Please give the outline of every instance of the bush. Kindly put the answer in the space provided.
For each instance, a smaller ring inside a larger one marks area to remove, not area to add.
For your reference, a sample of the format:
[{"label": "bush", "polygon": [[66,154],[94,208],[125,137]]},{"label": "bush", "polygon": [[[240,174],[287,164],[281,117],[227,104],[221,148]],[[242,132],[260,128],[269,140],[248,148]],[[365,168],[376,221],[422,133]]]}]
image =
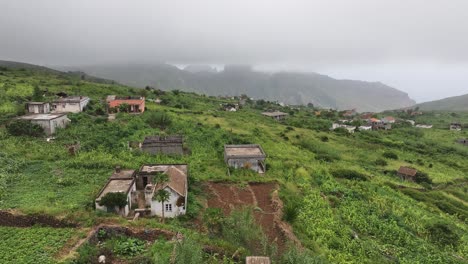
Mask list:
[{"label": "bush", "polygon": [[337,169],[331,172],[331,173],[334,177],[347,179],[352,180],[357,180],[364,181],[368,180],[368,177],[366,175],[356,171],[348,169]]},{"label": "bush", "polygon": [[113,208],[117,206],[120,208],[125,206],[126,204],[127,206],[127,196],[125,193],[117,192],[110,192],[103,196],[99,202],[99,205],[108,207]]},{"label": "bush", "polygon": [[158,127],[162,129],[164,129],[168,127],[172,122],[172,121],[170,117],[167,113],[163,112],[149,112],[146,116],[146,121],[150,126],[154,128]]},{"label": "bush", "polygon": [[432,181],[428,175],[429,174],[419,171],[418,171],[415,177],[416,184],[417,183],[423,183],[432,184]]},{"label": "bush", "polygon": [[139,254],[145,250],[145,242],[139,239],[122,237],[123,238],[118,239],[118,240],[114,246],[114,252],[119,255],[130,256],[135,256]]},{"label": "bush", "polygon": [[176,251],[174,264],[187,264],[185,263],[202,264],[206,262],[203,259],[203,251],[201,246],[189,237],[186,237],[182,242],[178,243],[177,243],[175,251],[175,253]]},{"label": "bush", "polygon": [[396,153],[389,151],[387,151],[383,153],[383,157],[387,158],[388,159],[398,160],[398,155]]},{"label": "bush", "polygon": [[457,247],[460,239],[460,237],[456,232],[452,226],[446,223],[439,222],[426,226],[428,234],[430,240],[441,247],[446,247],[444,246],[450,245],[454,247]]},{"label": "bush", "polygon": [[380,166],[387,166],[388,164],[386,160],[380,158],[375,161],[375,165]]},{"label": "bush", "polygon": [[44,135],[44,130],[41,126],[37,125],[25,120],[14,120],[8,124],[6,128],[7,128],[8,133],[14,136],[26,136],[39,137]]}]

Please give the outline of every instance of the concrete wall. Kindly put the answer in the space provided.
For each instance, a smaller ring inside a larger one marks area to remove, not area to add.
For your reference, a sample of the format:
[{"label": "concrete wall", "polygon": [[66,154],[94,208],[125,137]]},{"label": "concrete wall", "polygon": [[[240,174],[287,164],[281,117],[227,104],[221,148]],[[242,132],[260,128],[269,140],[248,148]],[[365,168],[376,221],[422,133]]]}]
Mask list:
[{"label": "concrete wall", "polygon": [[257,171],[255,172],[259,172],[263,169],[259,166],[259,162],[263,162],[263,160],[255,159],[249,158],[251,159],[235,159],[232,158],[228,159],[228,165],[236,169],[240,168],[244,168],[248,167],[252,170]]},{"label": "concrete wall", "polygon": [[[180,215],[182,215],[186,213],[186,208],[184,207],[179,207],[176,205],[180,195],[168,187],[164,189],[170,193],[170,197],[169,202],[164,203],[166,208],[166,204],[171,204],[172,206],[172,212],[165,211],[163,216],[170,218],[176,217]],[[151,199],[150,205],[151,203],[151,215],[156,215],[161,217],[162,215],[162,207],[161,203],[157,201],[150,198],[149,199]],[[187,203],[187,197],[185,197],[185,206]],[[149,201],[148,198],[147,197],[147,202]]]},{"label": "concrete wall", "polygon": [[48,104],[36,105],[38,104],[28,104],[28,112],[31,113],[44,113],[42,114],[49,113],[50,111],[50,105]]},{"label": "concrete wall", "polygon": [[89,102],[89,98],[86,98],[86,99],[80,102],[75,102],[71,103],[69,102],[65,102],[61,103],[61,102],[52,103],[55,112],[68,112],[75,113],[82,112],[86,106]]},{"label": "concrete wall", "polygon": [[63,116],[50,120],[31,120],[31,123],[37,124],[43,128],[46,134],[47,135],[51,135],[55,133],[56,132],[56,128],[65,128],[69,122],[68,116],[64,115]]}]

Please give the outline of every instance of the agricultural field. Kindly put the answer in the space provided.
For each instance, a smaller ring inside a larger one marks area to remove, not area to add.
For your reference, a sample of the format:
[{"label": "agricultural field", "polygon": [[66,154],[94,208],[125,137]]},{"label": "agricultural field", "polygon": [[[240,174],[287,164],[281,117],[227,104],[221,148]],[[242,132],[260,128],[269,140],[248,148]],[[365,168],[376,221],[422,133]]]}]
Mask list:
[{"label": "agricultural field", "polygon": [[[468,138],[468,129],[458,132],[448,130],[448,124],[455,121],[468,124],[468,113],[430,112],[413,118],[416,122],[435,124],[433,129],[419,129],[402,124],[389,131],[373,131],[350,134],[328,130],[332,123],[340,118],[337,112],[316,116],[312,107],[291,108],[264,101],[249,102],[238,112],[222,112],[219,105],[232,100],[181,92],[138,89],[110,83],[96,83],[71,75],[31,70],[0,70],[0,210],[13,210],[26,214],[41,214],[74,221],[80,228],[17,227],[0,227],[1,238],[8,234],[10,243],[0,242],[0,252],[9,263],[41,259],[45,264],[60,261],[55,254],[70,241],[74,241],[81,228],[91,228],[103,223],[140,228],[161,228],[182,233],[190,238],[188,244],[176,248],[181,260],[191,252],[214,247],[227,254],[221,257],[206,250],[191,263],[241,263],[242,257],[251,254],[269,255],[277,263],[467,263],[468,257],[468,148],[454,142],[459,138]],[[116,166],[135,170],[144,163],[187,163],[189,167],[189,198],[186,216],[160,223],[156,218],[130,222],[115,215],[93,211],[94,199]],[[32,99],[37,88],[52,93],[62,91],[90,96],[91,103],[86,112],[68,115],[72,122],[68,128],[59,130],[51,142],[41,138],[11,135],[5,126],[11,118],[24,113],[24,102]],[[125,238],[112,238],[101,248],[86,243],[65,261],[85,261],[87,256],[96,257],[100,249],[122,252],[115,257],[130,264],[134,256],[125,255],[126,245],[132,244],[151,262],[162,263],[171,257],[174,245],[164,240],[154,239],[150,245]],[[265,175],[259,175],[247,170],[231,170],[230,176],[223,159],[223,145],[246,143],[260,144],[267,154]],[[289,224],[302,247],[293,246],[287,238],[279,249],[263,243],[262,249],[252,244],[260,238],[272,238],[272,231],[265,228],[270,220],[262,222],[261,214],[269,212],[274,188],[283,204],[282,222]],[[128,148],[128,141],[142,141],[145,136],[182,134],[189,154],[182,156],[152,156]],[[108,122],[102,101],[108,94],[145,96],[150,99],[161,98],[162,105],[147,102],[147,110],[142,116],[119,113],[114,121]],[[411,166],[428,175],[430,182],[404,182],[395,174],[400,166]],[[282,110],[290,115],[285,121],[279,122],[260,115],[267,109]],[[76,155],[70,155],[65,145],[80,141],[81,149]],[[252,182],[269,186],[277,186],[258,195]],[[33,249],[16,254],[16,249],[33,245]],[[385,114],[406,119],[403,113],[390,112]],[[249,185],[255,195],[244,195]],[[228,230],[241,230],[236,234]],[[245,210],[243,205],[253,205]]]}]

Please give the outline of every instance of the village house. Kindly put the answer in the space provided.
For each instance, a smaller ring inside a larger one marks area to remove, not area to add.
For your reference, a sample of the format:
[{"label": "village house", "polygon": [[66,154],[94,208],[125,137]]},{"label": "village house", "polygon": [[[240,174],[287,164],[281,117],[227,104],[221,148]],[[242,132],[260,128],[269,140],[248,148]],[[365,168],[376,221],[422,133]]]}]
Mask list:
[{"label": "village house", "polygon": [[418,124],[414,127],[418,128],[429,129],[433,127],[433,125]]},{"label": "village house", "polygon": [[355,132],[356,127],[355,126],[351,126],[337,123],[333,123],[331,129],[332,130],[334,130],[338,128],[342,128],[346,129],[350,134],[351,132],[351,134]]},{"label": "village house", "polygon": [[[170,218],[185,214],[186,210],[188,189],[188,166],[185,164],[173,165],[170,164],[166,165],[142,165],[136,177],[137,189],[144,189],[145,201],[146,206],[149,208],[151,216],[152,215],[162,216],[162,209],[164,212],[164,217],[170,217]],[[164,202],[164,210],[161,202],[157,201],[155,198],[155,194],[162,189],[170,193],[168,202]],[[167,182],[157,182],[157,174],[165,174],[169,177]]]},{"label": "village house", "polygon": [[239,104],[235,103],[223,103],[222,105],[221,103],[221,108],[225,111],[231,112],[235,112],[239,110]]},{"label": "village house", "polygon": [[382,117],[381,121],[386,124],[391,124],[395,123],[396,119],[395,118],[391,116],[388,116],[383,118]]},{"label": "village house", "polygon": [[450,130],[453,131],[461,131],[462,129],[462,124],[460,123],[451,123],[450,126]]},{"label": "village house", "polygon": [[81,96],[71,96],[67,97],[61,98],[55,100],[51,103],[52,107],[51,107],[53,112],[64,113],[64,112],[77,113],[82,112],[87,105],[89,103],[90,99],[89,97]]},{"label": "village house", "polygon": [[[98,195],[95,201],[96,210],[100,210],[108,212],[115,212],[125,217],[129,215],[133,204],[136,203],[136,188],[134,175],[135,171],[133,170],[122,170],[117,166],[114,172],[105,185],[101,190]],[[99,204],[102,198],[109,193],[124,193],[127,197],[127,203],[124,207],[120,208],[119,207],[111,208],[106,207]]]},{"label": "village house", "polygon": [[362,125],[361,127],[360,125],[358,129],[361,131],[368,131],[372,130],[372,126],[370,126]]},{"label": "village house", "polygon": [[51,113],[50,112],[50,104],[45,102],[29,102],[27,103],[26,104],[26,109],[28,113],[43,114]]},{"label": "village house", "polygon": [[357,115],[356,109],[351,109],[353,110],[345,110],[343,114],[341,115],[344,117],[351,117]]},{"label": "village house", "polygon": [[410,181],[414,181],[417,173],[417,171],[416,169],[404,166],[401,166],[397,172],[397,175],[403,180]]},{"label": "village house", "polygon": [[224,159],[227,165],[236,169],[239,168],[247,168],[257,172],[261,174],[265,172],[265,163],[266,155],[260,145],[256,144],[252,144],[248,145],[224,145]]},{"label": "village house", "polygon": [[372,118],[374,114],[375,113],[369,112],[365,112],[367,113],[362,113],[360,117],[360,118],[364,120],[368,120]]},{"label": "village house", "polygon": [[141,145],[142,151],[153,155],[162,154],[169,155],[173,154],[178,155],[183,155],[183,137],[179,135],[173,135],[171,136],[150,136],[146,137]]},{"label": "village house", "polygon": [[65,128],[71,120],[67,117],[66,113],[56,113],[52,114],[50,113],[48,114],[31,114],[18,117],[16,119],[22,120],[26,120],[34,124],[36,124],[42,127],[43,128],[46,135],[51,135],[55,133],[57,128]]},{"label": "village house", "polygon": [[269,257],[261,256],[248,256],[247,255],[245,264],[271,264],[270,258]]},{"label": "village house", "polygon": [[275,112],[263,112],[262,115],[273,118],[273,119],[278,120],[282,120],[284,119],[289,115],[286,113],[278,111],[273,111]]},{"label": "village house", "polygon": [[120,111],[119,107],[124,104],[128,105],[129,109],[127,110],[131,113],[143,113],[145,110],[145,97],[129,97],[131,96],[123,97],[118,97],[114,95],[111,95],[107,96],[106,100],[108,107],[108,111],[111,112],[118,112]]}]

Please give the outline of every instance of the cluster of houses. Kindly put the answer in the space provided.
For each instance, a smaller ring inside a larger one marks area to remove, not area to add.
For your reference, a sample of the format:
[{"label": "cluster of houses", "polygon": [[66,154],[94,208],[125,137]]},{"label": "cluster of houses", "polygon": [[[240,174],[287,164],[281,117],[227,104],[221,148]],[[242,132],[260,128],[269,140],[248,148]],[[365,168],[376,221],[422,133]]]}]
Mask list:
[{"label": "cluster of houses", "polygon": [[[95,201],[96,209],[111,212],[116,212],[123,216],[128,216],[132,210],[142,216],[154,216],[175,217],[185,214],[186,210],[188,190],[188,175],[189,173],[187,164],[144,164],[137,171],[133,170],[123,170],[118,166],[98,195]],[[224,159],[228,167],[249,169],[261,174],[265,173],[266,168],[265,163],[266,155],[260,145],[253,144],[251,145],[226,145],[224,148]],[[183,154],[183,143],[182,136],[177,136],[162,137],[156,136],[146,137],[141,147],[145,151],[152,154],[163,154],[167,155],[176,154]],[[127,204],[123,207],[117,207],[109,208],[100,204],[102,197],[109,193],[122,193],[126,195],[127,199]],[[169,195],[168,199],[164,203],[158,202],[155,196],[159,190],[165,190]],[[165,181],[159,181],[161,173],[167,176]]]},{"label": "cluster of houses", "polygon": [[60,94],[63,95],[50,103],[48,102],[30,102],[26,103],[26,108],[27,114],[16,118],[18,120],[25,120],[42,127],[46,135],[53,135],[58,128],[65,128],[71,120],[68,118],[67,113],[75,113],[82,112],[89,102],[90,101],[89,97],[81,96],[68,96],[65,94]]},{"label": "cluster of houses", "polygon": [[[358,127],[349,125],[354,120],[347,119],[339,120],[339,123],[333,123],[330,130],[334,130],[338,128],[342,128],[346,129],[350,133],[354,133],[358,129],[359,131],[380,130],[391,130],[392,126],[396,121],[395,117],[388,116],[381,119],[373,118],[371,113],[367,113],[362,115],[360,119],[366,123]],[[344,112],[343,117],[346,113],[351,114],[351,110]]]}]

